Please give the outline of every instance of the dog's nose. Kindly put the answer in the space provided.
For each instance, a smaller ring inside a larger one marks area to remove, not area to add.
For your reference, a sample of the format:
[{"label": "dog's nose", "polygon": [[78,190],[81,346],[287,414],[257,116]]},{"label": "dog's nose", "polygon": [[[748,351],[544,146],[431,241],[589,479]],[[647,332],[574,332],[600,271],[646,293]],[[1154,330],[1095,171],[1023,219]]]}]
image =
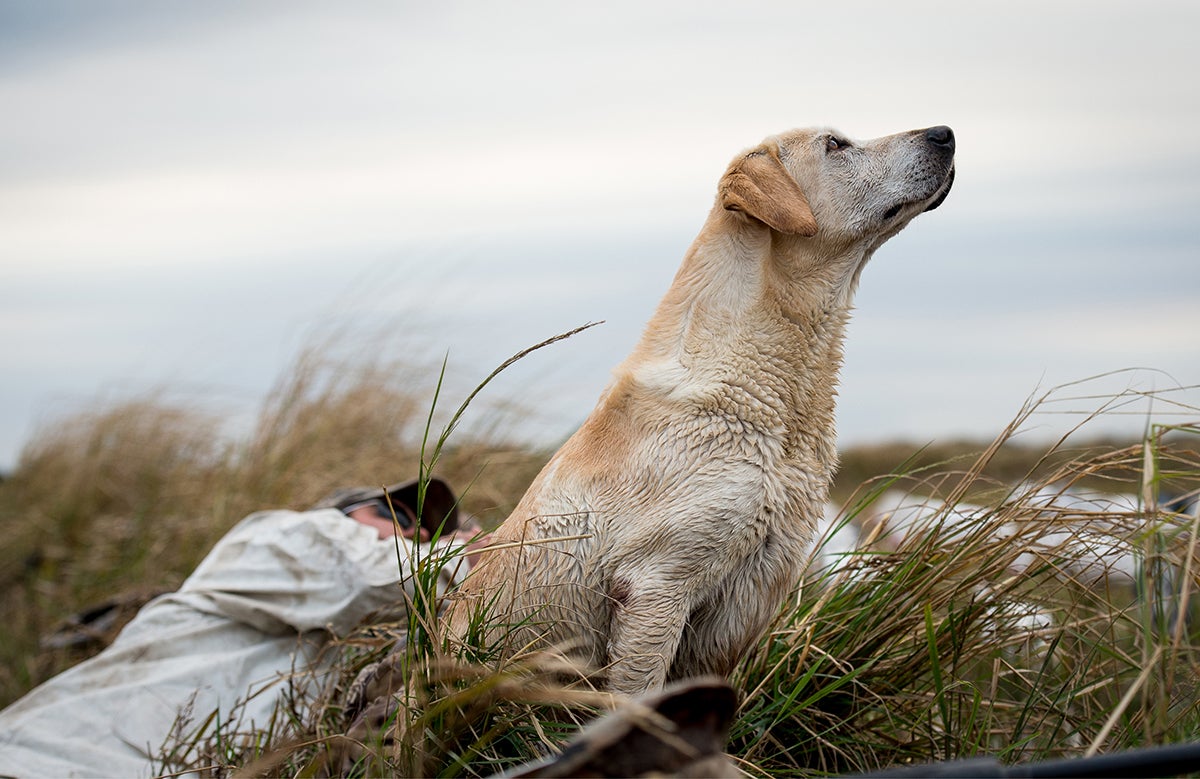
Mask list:
[{"label": "dog's nose", "polygon": [[925,135],[928,142],[932,145],[944,148],[948,151],[953,152],[955,148],[955,139],[954,134],[951,128],[947,126],[937,126],[926,129]]}]

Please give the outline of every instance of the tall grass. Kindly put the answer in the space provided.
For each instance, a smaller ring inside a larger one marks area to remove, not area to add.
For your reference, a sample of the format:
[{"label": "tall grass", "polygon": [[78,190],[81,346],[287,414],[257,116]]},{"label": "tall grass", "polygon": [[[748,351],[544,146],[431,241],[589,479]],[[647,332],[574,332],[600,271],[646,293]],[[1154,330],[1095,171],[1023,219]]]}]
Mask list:
[{"label": "tall grass", "polygon": [[[1033,403],[990,444],[846,452],[840,521],[869,535],[861,546],[839,555],[819,555],[770,630],[733,676],[742,701],[728,750],[752,776],[820,775],[985,753],[1015,762],[1192,739],[1200,727],[1193,597],[1198,581],[1195,518],[1166,511],[1164,496],[1193,494],[1200,484],[1195,423],[1149,429],[1143,441],[1100,444],[1086,439],[1087,425],[1047,446],[1018,445],[1017,436],[1042,403]],[[64,420],[42,431],[0,489],[0,511],[8,543],[0,546],[0,593],[10,629],[0,641],[0,700],[8,701],[81,655],[39,651],[38,641],[63,615],[116,594],[175,587],[221,534],[248,512],[270,506],[306,507],[337,486],[392,482],[430,469],[463,491],[463,507],[492,524],[507,514],[547,456],[460,431],[435,440],[431,432],[454,421],[429,421],[438,370],[390,364],[339,363],[310,352],[301,357],[264,406],[254,429],[241,439],[224,437],[212,417],[154,396]],[[313,689],[299,684],[275,723],[257,734],[210,730],[188,760],[205,773],[459,775],[486,775],[553,751],[612,702],[551,652],[532,648],[508,657],[479,642],[463,651],[447,644],[435,625],[437,556],[421,560],[416,573],[419,596],[429,602],[406,623],[369,625],[328,647],[334,673]],[[402,699],[381,739],[353,752],[354,761],[333,764],[355,711],[356,677],[399,646]],[[1080,527],[1092,528],[1138,562],[1133,581],[1080,575]],[[872,518],[898,488],[938,507],[892,544],[871,544]],[[1045,495],[1084,485],[1137,496],[1137,505],[1094,512],[1048,509]]]},{"label": "tall grass", "polygon": [[[263,404],[252,427],[241,435],[230,435],[215,413],[175,402],[165,393],[149,394],[57,420],[39,430],[21,456],[15,470],[0,482],[0,525],[5,531],[0,548],[0,600],[7,626],[0,634],[0,705],[9,702],[35,684],[101,647],[112,631],[79,649],[45,651],[38,644],[64,617],[113,598],[139,604],[151,593],[176,588],[220,537],[245,515],[264,508],[307,508],[338,487],[384,484],[416,477],[420,471],[422,438],[438,373],[424,364],[336,359],[317,349],[302,352]],[[547,455],[514,446],[497,436],[476,432],[448,444],[436,470],[451,485],[471,484],[462,507],[489,523],[504,518]]]},{"label": "tall grass", "polygon": [[[894,546],[875,548],[868,542],[816,568],[755,653],[738,669],[737,686],[747,693],[730,744],[751,772],[772,776],[870,770],[890,765],[986,754],[1017,762],[1195,739],[1200,732],[1200,698],[1196,690],[1197,634],[1189,620],[1196,585],[1195,540],[1197,518],[1166,510],[1161,494],[1194,498],[1200,485],[1200,459],[1194,450],[1200,427],[1189,425],[1153,429],[1144,441],[1125,447],[1086,447],[1070,457],[1067,438],[1059,441],[1012,483],[987,479],[988,467],[1035,409],[1034,403],[963,471],[934,466],[868,480],[848,502],[840,521],[849,523],[872,513],[883,492],[899,487],[939,499],[927,503],[934,508]],[[1136,508],[1077,510],[1047,508],[1046,494],[1062,495],[1086,483],[1141,497]],[[1113,561],[1093,557],[1097,543],[1106,555],[1127,554],[1139,563],[1133,585],[1093,574]],[[1164,557],[1179,574],[1169,590],[1158,583]],[[1175,604],[1177,620],[1165,620],[1164,598]],[[1163,443],[1169,431],[1178,443]]]}]

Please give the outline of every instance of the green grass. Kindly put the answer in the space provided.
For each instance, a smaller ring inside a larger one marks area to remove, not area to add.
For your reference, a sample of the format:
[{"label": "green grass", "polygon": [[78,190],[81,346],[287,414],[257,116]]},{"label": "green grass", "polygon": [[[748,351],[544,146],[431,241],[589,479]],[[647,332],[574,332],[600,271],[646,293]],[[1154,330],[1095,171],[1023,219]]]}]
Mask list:
[{"label": "green grass", "polygon": [[[743,770],[754,776],[811,776],[983,754],[1014,762],[1189,740],[1200,734],[1199,623],[1164,619],[1171,614],[1190,616],[1197,580],[1195,520],[1160,511],[1155,497],[1200,488],[1197,426],[1152,427],[1143,441],[1105,442],[1087,438],[1087,425],[1046,447],[1016,443],[1035,402],[991,443],[891,444],[845,452],[836,492],[846,521],[866,527],[888,492],[897,489],[942,500],[942,513],[893,544],[863,548],[829,567],[814,566],[732,680],[743,698],[728,748]],[[463,409],[445,419],[434,413],[438,368],[389,364],[347,365],[307,352],[283,378],[248,435],[230,440],[211,416],[151,396],[58,421],[41,431],[0,486],[0,516],[7,539],[0,547],[0,592],[8,629],[0,637],[0,702],[6,702],[102,645],[75,652],[40,650],[38,642],[64,616],[114,595],[174,588],[221,535],[244,515],[266,506],[307,507],[337,486],[390,483],[419,473],[438,475],[461,490],[463,507],[491,526],[505,517],[549,454],[508,445],[501,436],[452,432]],[[235,771],[307,775],[320,769],[345,730],[347,695],[356,675],[407,636],[401,668],[407,698],[387,741],[372,745],[352,774],[485,775],[553,751],[610,702],[555,654],[533,648],[503,655],[493,646],[451,647],[437,629],[436,560],[427,558],[417,569],[417,597],[406,623],[370,625],[330,646],[335,674],[316,690],[297,688],[272,725],[257,733],[236,733],[213,722],[205,735],[181,734],[179,755],[162,754],[163,765],[178,769],[180,760],[219,776]],[[1081,553],[1062,530],[1103,520],[1103,535],[1121,540],[1142,563],[1134,582],[1085,582],[1072,565]],[[1036,502],[1033,487],[1085,486],[1142,496],[1142,508],[1087,516],[1049,512]],[[1159,559],[1170,559],[1180,571],[1180,607],[1155,587]],[[965,521],[954,510],[969,503],[979,508]]]}]

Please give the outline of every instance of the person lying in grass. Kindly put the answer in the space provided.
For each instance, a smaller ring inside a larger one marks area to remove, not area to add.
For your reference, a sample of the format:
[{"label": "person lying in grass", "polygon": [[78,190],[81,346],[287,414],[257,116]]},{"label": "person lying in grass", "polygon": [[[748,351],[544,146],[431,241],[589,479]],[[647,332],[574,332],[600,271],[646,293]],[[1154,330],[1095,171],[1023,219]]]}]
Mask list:
[{"label": "person lying in grass", "polygon": [[413,574],[422,570],[437,576],[439,591],[458,583],[476,560],[481,541],[474,521],[459,516],[453,492],[442,482],[432,479],[420,493],[415,482],[383,490],[342,490],[309,511],[270,510],[249,515],[223,537],[179,589],[149,602],[102,653],[50,679],[0,713],[0,776],[147,776],[172,770],[170,763],[195,759],[189,750],[230,733],[278,732],[286,723],[285,703],[304,696],[320,684],[332,658],[321,652],[332,636],[346,635],[367,618],[400,619],[413,595]]}]

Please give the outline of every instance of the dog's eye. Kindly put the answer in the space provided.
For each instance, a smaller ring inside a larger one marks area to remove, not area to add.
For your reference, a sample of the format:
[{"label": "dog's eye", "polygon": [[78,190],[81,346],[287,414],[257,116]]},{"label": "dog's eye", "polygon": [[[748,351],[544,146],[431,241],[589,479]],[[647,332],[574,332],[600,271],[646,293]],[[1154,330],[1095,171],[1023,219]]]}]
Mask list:
[{"label": "dog's eye", "polygon": [[832,152],[839,151],[850,147],[849,142],[831,135],[826,138],[826,147],[827,151]]}]

